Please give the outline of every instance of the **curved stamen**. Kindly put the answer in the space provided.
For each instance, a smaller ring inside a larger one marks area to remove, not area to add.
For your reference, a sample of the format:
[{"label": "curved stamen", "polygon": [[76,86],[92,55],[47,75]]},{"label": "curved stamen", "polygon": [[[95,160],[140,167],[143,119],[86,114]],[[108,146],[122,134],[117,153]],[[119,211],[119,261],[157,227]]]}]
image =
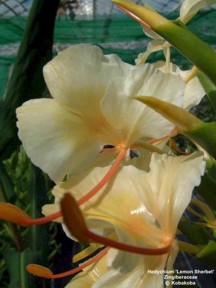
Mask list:
[{"label": "curved stamen", "polygon": [[[160,154],[164,154],[165,153],[164,151],[149,143],[149,141],[147,142],[139,140],[140,141],[135,142],[133,146],[132,145],[131,149],[136,149],[141,148],[147,151],[152,152],[156,152]],[[155,140],[155,142],[158,142],[162,139],[151,139],[153,140],[149,140],[151,141]]]},{"label": "curved stamen", "polygon": [[189,72],[184,79],[183,79],[186,84],[194,77],[195,77],[198,70],[196,66],[193,66],[191,70]]},{"label": "curved stamen", "polygon": [[177,144],[176,143],[173,139],[169,139],[170,147],[170,148],[179,154],[184,155],[189,155],[192,153],[183,151],[181,149],[177,148]]},{"label": "curved stamen", "polygon": [[58,212],[48,215],[48,216],[35,219],[28,219],[24,220],[25,225],[27,226],[36,225],[40,225],[48,223],[54,220],[56,220],[61,217],[62,217],[62,215],[61,211],[58,211]]},{"label": "curved stamen", "polygon": [[146,247],[140,247],[127,244],[123,243],[100,236],[90,231],[87,226],[85,222],[84,218],[76,200],[74,199],[70,193],[66,193],[61,201],[61,206],[64,222],[71,234],[72,235],[77,238],[80,242],[85,243],[95,242],[98,243],[125,251],[135,253],[146,255],[159,255],[166,254],[169,252],[172,242],[172,238],[166,245],[162,247],[156,247],[152,248]]},{"label": "curved stamen", "polygon": [[175,128],[171,133],[161,138],[156,139],[158,138],[153,139],[146,141],[150,144],[152,144],[160,142],[166,140],[168,140],[172,137],[176,136],[178,134],[178,130]]},{"label": "curved stamen", "polygon": [[[0,202],[0,219],[8,221],[23,226],[40,225],[48,223],[61,217],[62,215],[61,211],[59,211],[48,216],[35,219],[32,218],[27,214],[19,208],[14,205],[10,204],[11,203]],[[93,189],[92,189],[85,195],[78,200],[78,204],[81,205],[88,201],[91,198],[95,195],[96,195],[99,190],[107,183],[111,180],[111,178],[115,175],[121,164],[124,159],[127,152],[127,148],[123,147],[121,147],[118,155],[111,167],[105,175]]]},{"label": "curved stamen", "polygon": [[88,192],[88,193],[78,200],[78,204],[81,205],[88,201],[91,198],[95,195],[96,195],[99,190],[103,188],[105,184],[107,184],[116,173],[125,157],[128,150],[128,149],[123,147],[119,149],[121,150],[120,151],[117,157],[111,167],[105,175],[98,183],[95,187]]},{"label": "curved stamen", "polygon": [[22,210],[14,205],[4,202],[0,202],[0,219],[24,226],[27,226],[25,222],[31,220],[31,217]]},{"label": "curved stamen", "polygon": [[81,271],[85,268],[98,261],[104,256],[106,255],[110,248],[111,247],[107,247],[104,249],[95,256],[93,257],[88,261],[78,267],[75,268],[65,272],[57,274],[53,274],[53,272],[49,269],[43,266],[35,264],[29,264],[26,268],[28,272],[36,276],[50,279],[54,279],[61,278],[72,275]]},{"label": "curved stamen", "polygon": [[21,226],[25,226],[38,225],[44,224],[57,219],[58,218],[62,216],[61,211],[54,213],[46,217],[42,217],[37,219],[33,219],[26,213],[22,210],[16,206],[9,203],[4,202],[0,202],[0,219],[11,222],[17,224]]},{"label": "curved stamen", "polygon": [[92,242],[92,240],[94,241],[101,244],[108,245],[113,248],[114,248],[128,252],[146,255],[160,255],[167,254],[169,251],[171,247],[171,243],[168,243],[166,246],[160,247],[151,248],[147,247],[140,247],[127,244],[123,243],[113,240],[107,238],[96,234],[88,230],[86,232],[85,230],[86,237],[87,235]]}]

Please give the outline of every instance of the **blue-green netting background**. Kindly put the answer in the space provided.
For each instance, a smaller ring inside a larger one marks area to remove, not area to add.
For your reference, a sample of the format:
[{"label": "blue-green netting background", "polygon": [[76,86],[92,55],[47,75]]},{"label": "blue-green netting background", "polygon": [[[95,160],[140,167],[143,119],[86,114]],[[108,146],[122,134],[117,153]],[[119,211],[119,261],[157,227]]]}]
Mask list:
[{"label": "blue-green netting background", "polygon": [[[79,3],[82,9],[77,11],[77,15],[70,17],[61,15],[57,17],[55,27],[55,44],[53,49],[55,53],[60,50],[69,45],[79,43],[89,43],[98,45],[103,49],[105,53],[117,53],[125,62],[133,63],[139,53],[144,51],[149,40],[145,36],[140,25],[136,22],[118,11],[111,5],[111,1],[106,0],[109,5],[102,5],[104,0],[80,0]],[[17,0],[0,1],[0,98],[4,97],[5,90],[12,66],[16,57],[16,52],[23,35],[26,24],[28,12],[30,7],[31,1]],[[189,26],[193,31],[208,43],[214,46],[216,42],[216,32],[215,28],[216,20],[216,12],[214,8],[210,8],[196,16],[190,23]],[[178,15],[177,11],[181,1],[179,0],[167,0],[149,1],[147,2],[162,12],[166,16],[171,19],[175,19]],[[173,62],[178,62],[181,58],[181,65],[188,65],[186,61],[177,53],[173,50]],[[148,59],[149,62],[157,60],[155,54]],[[88,4],[91,9],[90,14],[85,14]],[[163,58],[163,53],[158,53],[157,58]],[[134,1],[141,4],[145,1]]]}]

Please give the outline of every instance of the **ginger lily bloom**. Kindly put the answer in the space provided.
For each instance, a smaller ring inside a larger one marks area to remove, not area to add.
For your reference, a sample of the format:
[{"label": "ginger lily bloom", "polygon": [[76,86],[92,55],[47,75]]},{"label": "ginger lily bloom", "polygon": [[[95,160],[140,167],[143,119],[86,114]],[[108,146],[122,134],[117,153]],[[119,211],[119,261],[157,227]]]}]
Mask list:
[{"label": "ginger lily bloom", "polygon": [[[43,210],[44,214],[49,215],[58,210],[61,203],[64,224],[68,229],[70,234],[81,242],[85,243],[96,242],[106,246],[118,249],[112,264],[113,268],[129,274],[136,267],[139,259],[143,257],[157,255],[161,260],[157,264],[164,266],[171,250],[174,244],[174,239],[179,220],[191,200],[193,188],[199,184],[205,168],[205,163],[202,156],[194,154],[189,156],[183,156],[175,157],[153,153],[150,165],[150,171],[146,172],[130,165],[122,167],[117,176],[102,188],[96,199],[90,199],[84,204],[81,212],[74,197],[79,200],[80,195],[100,179],[100,175],[105,168],[94,168],[89,174],[77,176],[72,176],[68,181],[56,186],[54,193],[57,203],[44,206]],[[32,264],[29,271],[34,274],[40,276],[45,273],[37,273],[37,267]],[[60,276],[54,275],[50,272],[47,278],[56,278]],[[125,253],[120,250],[128,252],[133,253]]]},{"label": "ginger lily bloom", "polygon": [[112,145],[119,150],[123,147],[127,150],[136,145],[140,139],[159,138],[169,133],[172,129],[172,124],[146,106],[130,98],[135,95],[147,95],[156,97],[172,103],[181,106],[185,85],[179,76],[161,73],[154,65],[147,64],[137,67],[122,62],[118,57],[113,55],[105,56],[98,47],[89,45],[76,45],[62,52],[45,66],[44,71],[45,80],[53,98],[47,99],[30,100],[17,109],[19,136],[28,155],[34,164],[46,172],[55,182],[59,182],[67,175],[84,169],[103,153],[99,154],[105,145]]},{"label": "ginger lily bloom", "polygon": [[[111,232],[115,234],[114,240],[102,240],[101,244],[121,249],[121,242],[132,247],[137,247],[136,253],[154,255],[154,249],[160,253],[164,246],[164,253],[167,251],[165,247],[172,245],[179,220],[191,199],[192,191],[195,186],[199,185],[201,176],[204,172],[205,165],[202,156],[196,157],[195,155],[175,157],[153,153],[149,172],[142,171],[133,166],[124,166],[119,172],[116,178],[102,188],[97,198],[91,199],[83,205],[82,211],[88,226],[92,231],[88,230],[91,235],[84,235],[84,241],[88,243],[88,237],[90,237],[94,243],[94,231],[99,231],[105,235],[109,235]],[[47,215],[59,210],[59,203],[64,195],[69,192],[77,199],[91,186],[98,181],[102,172],[105,168],[96,168],[85,177],[72,176],[69,180],[59,185],[54,189],[54,193],[56,200],[56,204],[45,205],[42,211]],[[69,207],[68,209],[71,214],[69,218],[74,223],[74,227],[78,234],[73,236],[78,237],[84,233],[88,233],[85,226],[84,232],[77,230],[82,229],[81,224],[77,225],[73,218],[75,212],[75,208]],[[122,246],[122,250],[130,251],[130,248],[126,249]],[[115,247],[116,243],[120,243],[119,247]],[[132,266],[132,260],[130,262]]]}]

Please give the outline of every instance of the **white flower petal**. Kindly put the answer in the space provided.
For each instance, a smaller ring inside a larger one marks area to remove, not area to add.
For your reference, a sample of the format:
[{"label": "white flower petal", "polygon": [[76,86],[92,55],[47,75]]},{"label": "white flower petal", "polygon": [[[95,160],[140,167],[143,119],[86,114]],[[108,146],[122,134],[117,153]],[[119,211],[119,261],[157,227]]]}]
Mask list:
[{"label": "white flower petal", "polygon": [[139,287],[141,286],[137,286],[142,276],[143,272],[141,269],[134,269],[133,273],[131,273],[128,275],[123,274],[119,272],[116,270],[111,270],[106,273],[94,284],[93,288],[122,288],[135,287]]},{"label": "white flower petal", "polygon": [[[186,83],[184,95],[183,100],[183,108],[187,110],[191,109],[193,107],[198,104],[205,95],[206,94],[202,86],[197,77],[194,77]],[[180,75],[183,80],[185,79],[190,72],[190,70],[183,71],[176,65],[172,63],[170,63],[170,72],[174,75]],[[158,69],[164,73],[166,73],[165,69],[166,65],[164,61],[159,61],[155,64]]]},{"label": "white flower petal", "polygon": [[184,1],[180,9],[180,19],[183,23],[187,23],[198,11],[204,8],[216,3],[216,0],[184,0]]},{"label": "white flower petal", "polygon": [[[99,234],[108,235],[111,230],[116,232],[116,234],[122,242],[132,243],[135,245],[143,245],[143,241],[148,245],[157,245],[160,240],[160,232],[154,225],[154,218],[146,209],[137,195],[136,189],[140,189],[138,183],[146,172],[139,170],[132,166],[126,166],[123,170],[118,173],[115,179],[112,180],[101,189],[99,193],[82,205],[83,211],[89,228]],[[77,175],[73,175],[65,182],[55,186],[52,193],[55,197],[55,204],[48,205],[44,206],[43,211],[46,215],[50,215],[51,211],[55,212],[58,204],[66,192],[70,192],[77,200],[79,199],[93,188],[102,178],[106,174],[110,167],[103,168],[96,168],[91,171]],[[113,203],[122,203],[121,207],[118,205],[113,205]],[[141,226],[140,230],[137,230],[137,225]]]},{"label": "white flower petal", "polygon": [[44,77],[53,98],[60,103],[73,111],[80,113],[87,119],[98,118],[97,113],[100,117],[100,107],[99,103],[111,81],[117,77],[126,74],[132,67],[132,66],[123,62],[116,56],[112,55],[108,56],[104,56],[101,49],[95,46],[81,44],[70,47],[57,55],[57,56],[44,67]]},{"label": "white flower petal", "polygon": [[147,48],[145,52],[138,55],[138,59],[135,60],[135,62],[137,65],[142,64],[146,62],[146,60],[151,53],[156,52],[162,50],[163,50],[163,46],[166,41],[164,40],[153,40],[148,43]]},{"label": "white flower petal", "polygon": [[195,155],[174,157],[165,155],[160,155],[153,153],[150,165],[150,172],[143,176],[142,187],[142,193],[138,190],[140,197],[148,210],[156,217],[163,231],[172,237],[174,237],[180,218],[191,200],[193,188],[198,185],[204,172],[205,164],[203,160],[203,156],[196,157]]},{"label": "white flower petal", "polygon": [[[179,220],[190,201],[194,187],[199,185],[201,176],[204,172],[205,164],[203,160],[203,156],[198,155],[183,156],[175,157],[153,153],[150,165],[150,172],[146,172],[138,169],[133,166],[124,166],[118,173],[115,178],[103,187],[99,193],[83,205],[83,212],[90,229],[102,231],[100,233],[107,235],[112,229],[119,241],[133,245],[142,246],[157,246],[163,244],[167,241],[171,241],[174,238]],[[58,202],[66,191],[70,192],[76,199],[87,193],[91,189],[99,182],[108,170],[109,166],[104,168],[95,168],[91,172],[77,176],[72,176],[68,181],[57,186],[53,192]]]},{"label": "white flower petal", "polygon": [[154,65],[147,64],[138,66],[125,78],[117,79],[110,87],[106,95],[102,101],[102,109],[109,123],[119,131],[120,137],[127,140],[129,145],[135,141],[142,137],[160,138],[168,134],[173,127],[173,125],[160,115],[145,105],[135,100],[131,99],[131,97],[140,95],[149,96],[153,96],[160,99],[177,105],[182,106],[183,97],[185,85],[182,79],[178,76],[163,73],[154,67]]},{"label": "white flower petal", "polygon": [[[83,212],[89,227],[94,230],[97,229],[104,229],[106,234],[106,229],[110,230],[112,227],[120,241],[134,245],[158,245],[161,241],[161,234],[159,229],[155,225],[155,217],[149,213],[142,202],[141,202],[136,189],[142,189],[139,183],[147,172],[139,170],[132,166],[126,166],[118,173],[114,180],[111,181],[102,188],[98,194],[91,199],[84,205]],[[68,182],[60,185],[65,191],[69,191],[76,197],[82,193],[82,191],[88,191],[94,186],[93,181],[95,181],[95,186],[108,169],[106,168],[96,168],[86,177],[76,182],[71,177]],[[70,187],[71,183],[76,184]],[[122,203],[119,207],[118,203]]]},{"label": "white flower petal", "polygon": [[187,110],[189,110],[193,107],[199,104],[202,99],[206,94],[197,77],[194,77],[186,84],[185,95],[184,94],[183,108]]},{"label": "white flower petal", "polygon": [[[94,288],[107,288],[111,287],[116,288],[125,288],[132,287],[141,288],[148,287],[157,288],[161,288],[163,284],[163,274],[158,275],[154,274],[148,273],[148,270],[159,271],[165,269],[166,262],[168,254],[160,256],[142,256],[141,261],[138,255],[132,255],[137,258],[137,264],[135,268],[131,271],[126,273],[122,273],[115,269],[110,270],[106,273],[95,283]],[[130,261],[130,257],[129,256],[127,262],[121,262],[122,266],[127,266]],[[121,253],[123,252],[118,252]]]},{"label": "white flower petal", "polygon": [[160,35],[155,32],[150,28],[149,28],[146,26],[141,27],[143,28],[143,33],[144,31],[145,35],[153,39],[162,40],[164,39],[160,36]]},{"label": "white flower petal", "polygon": [[56,182],[61,181],[65,175],[78,170],[85,164],[94,159],[95,155],[97,155],[104,144],[99,141],[96,136],[92,134],[81,118],[68,111],[59,105],[52,99],[40,99],[38,100],[32,100],[27,102],[22,106],[17,109],[17,115],[18,121],[17,125],[19,129],[19,136],[23,144],[27,154],[35,165],[39,167],[44,171]]},{"label": "white flower petal", "polygon": [[110,249],[109,253],[108,253],[106,258],[107,264],[107,266],[111,268],[119,271],[119,272],[124,274],[132,271],[137,265],[142,259],[143,261],[143,255],[139,255],[134,253],[125,252],[120,250],[114,249]]}]

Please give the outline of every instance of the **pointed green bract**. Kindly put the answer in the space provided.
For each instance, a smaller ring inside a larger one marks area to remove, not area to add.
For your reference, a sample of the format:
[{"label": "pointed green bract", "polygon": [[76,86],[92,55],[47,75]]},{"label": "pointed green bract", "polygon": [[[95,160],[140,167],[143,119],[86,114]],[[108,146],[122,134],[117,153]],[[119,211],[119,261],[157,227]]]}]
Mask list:
[{"label": "pointed green bract", "polygon": [[216,123],[214,122],[210,123],[206,123],[202,122],[201,124],[196,127],[197,128],[192,129],[186,133],[184,133],[194,141],[196,142],[203,148],[213,157],[216,159],[216,148],[215,150],[216,144]]},{"label": "pointed green bract", "polygon": [[206,93],[209,101],[215,113],[216,113],[216,85],[213,84],[207,76],[200,71],[198,70],[196,74]]},{"label": "pointed green bract", "polygon": [[184,134],[190,138],[190,139],[198,144],[205,150],[213,157],[216,158],[216,132],[215,134],[216,128],[216,123],[207,123],[203,122],[192,114],[177,106],[161,100],[157,99],[153,97],[143,96],[136,96],[134,98],[142,102],[153,109],[159,113],[171,122],[178,128],[179,132]]},{"label": "pointed green bract", "polygon": [[197,118],[193,115],[185,110],[175,105],[158,99],[154,97],[148,96],[136,96],[134,98],[145,104],[159,113],[171,122],[176,125],[176,126],[180,131],[185,132],[186,132],[202,124],[202,121]]}]

